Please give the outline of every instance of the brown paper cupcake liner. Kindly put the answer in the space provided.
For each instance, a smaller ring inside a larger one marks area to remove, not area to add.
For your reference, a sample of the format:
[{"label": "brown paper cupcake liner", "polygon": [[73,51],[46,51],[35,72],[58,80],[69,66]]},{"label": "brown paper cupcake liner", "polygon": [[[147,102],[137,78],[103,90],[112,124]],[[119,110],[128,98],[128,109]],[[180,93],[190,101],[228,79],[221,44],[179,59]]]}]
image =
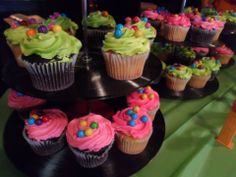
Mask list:
[{"label": "brown paper cupcake liner", "polygon": [[192,76],[188,84],[193,88],[198,88],[196,89],[204,88],[206,84],[209,80],[211,76],[211,75],[204,76],[200,76],[192,75]]},{"label": "brown paper cupcake liner", "polygon": [[116,136],[116,143],[118,147],[119,150],[126,154],[134,155],[143,152],[148,143],[149,140],[152,134],[152,129],[150,132],[145,138],[141,139],[135,139],[131,137],[117,133]]},{"label": "brown paper cupcake liner", "polygon": [[233,55],[219,54],[218,52],[216,55],[216,58],[220,60],[221,64],[224,65],[228,64],[230,60],[233,56]]},{"label": "brown paper cupcake liner", "polygon": [[219,29],[218,29],[215,34],[212,40],[213,42],[218,40],[220,36],[221,32],[222,34],[223,28],[223,27]]},{"label": "brown paper cupcake liner", "polygon": [[71,62],[55,62],[38,64],[34,63],[30,63],[24,60],[23,61],[25,64],[26,68],[29,73],[34,87],[39,90],[44,91],[56,91],[65,89],[71,86],[74,82],[74,69],[77,58],[78,55],[73,55],[71,59]]},{"label": "brown paper cupcake liner", "polygon": [[23,67],[25,67],[25,65],[21,58],[22,53],[19,45],[13,45],[8,42],[7,43],[13,53],[14,56],[18,66]]},{"label": "brown paper cupcake liner", "polygon": [[23,136],[26,141],[30,146],[33,151],[38,155],[42,156],[46,156],[51,155],[61,150],[65,145],[65,130],[62,135],[54,140],[36,141],[29,138],[28,137],[26,134],[26,130],[24,128],[22,135],[23,133]]},{"label": "brown paper cupcake liner", "polygon": [[148,116],[149,116],[152,121],[155,119],[156,114],[159,109],[159,106],[157,106],[157,107],[151,110],[147,111]]},{"label": "brown paper cupcake liner", "polygon": [[204,44],[209,44],[213,42],[213,38],[215,35],[217,31],[218,30],[211,30],[213,31],[206,30],[199,28],[194,27],[192,26],[190,30],[190,41],[195,43]]},{"label": "brown paper cupcake liner", "polygon": [[166,87],[172,90],[177,91],[183,91],[185,88],[187,84],[190,79],[183,79],[175,77],[173,77],[167,74],[166,77]]},{"label": "brown paper cupcake liner", "polygon": [[173,26],[174,25],[163,24],[163,28],[164,34],[163,32],[164,38],[166,38],[168,40],[178,42],[183,42],[185,39],[189,30],[189,27]]},{"label": "brown paper cupcake liner", "polygon": [[131,80],[136,79],[142,76],[143,71],[145,63],[148,57],[149,53],[147,53],[131,56],[124,56],[110,52],[103,52],[103,54],[105,61],[107,74],[112,78],[118,80]]}]

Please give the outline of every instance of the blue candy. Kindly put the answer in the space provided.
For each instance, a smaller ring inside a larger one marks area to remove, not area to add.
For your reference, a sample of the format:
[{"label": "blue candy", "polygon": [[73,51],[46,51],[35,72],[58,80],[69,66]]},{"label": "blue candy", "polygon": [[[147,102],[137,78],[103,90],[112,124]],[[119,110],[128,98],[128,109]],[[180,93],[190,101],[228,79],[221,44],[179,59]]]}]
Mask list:
[{"label": "blue candy", "polygon": [[144,17],[140,19],[143,20],[141,21],[148,22],[148,18],[146,17]]},{"label": "blue candy", "polygon": [[148,117],[145,115],[141,117],[141,121],[144,123],[148,122]]},{"label": "blue candy", "polygon": [[134,112],[130,109],[128,110],[127,110],[126,114],[128,115],[132,115]]},{"label": "blue candy", "polygon": [[121,24],[117,24],[115,28],[117,30],[121,30],[123,27],[123,25]]},{"label": "blue candy", "polygon": [[16,92],[16,95],[19,96],[24,96],[24,94],[19,92]]},{"label": "blue candy", "polygon": [[27,119],[28,124],[30,125],[34,125],[35,123],[35,119],[34,118],[31,118]]},{"label": "blue candy", "polygon": [[196,64],[192,64],[191,67],[192,68],[196,68],[197,67]]},{"label": "blue candy", "polygon": [[120,30],[119,29],[115,30],[114,34],[115,38],[120,38],[123,34],[124,33]]},{"label": "blue candy", "polygon": [[221,62],[218,58],[216,61],[217,64],[220,64]]},{"label": "blue candy", "polygon": [[64,13],[61,13],[62,18],[63,17],[67,17],[68,16]]},{"label": "blue candy", "polygon": [[144,89],[142,88],[140,89],[138,89],[138,93],[144,93]]},{"label": "blue candy", "polygon": [[85,133],[84,130],[79,130],[77,133],[77,137],[81,137],[79,138],[85,137]]},{"label": "blue candy", "polygon": [[130,120],[128,123],[128,125],[132,127],[136,126],[136,124],[135,120]]},{"label": "blue candy", "polygon": [[131,117],[133,120],[138,118],[138,115],[135,113],[134,112],[131,116]]}]

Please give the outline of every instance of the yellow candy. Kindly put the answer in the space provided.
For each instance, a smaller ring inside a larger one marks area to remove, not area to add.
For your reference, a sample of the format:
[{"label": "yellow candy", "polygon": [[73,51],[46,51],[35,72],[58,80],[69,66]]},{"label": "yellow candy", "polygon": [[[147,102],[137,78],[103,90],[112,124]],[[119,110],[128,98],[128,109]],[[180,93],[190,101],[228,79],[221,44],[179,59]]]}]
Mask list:
[{"label": "yellow candy", "polygon": [[35,119],[38,119],[40,117],[36,114],[33,114],[31,117]]},{"label": "yellow candy", "polygon": [[133,111],[137,113],[140,109],[140,107],[138,106],[134,106],[133,109]]},{"label": "yellow candy", "polygon": [[146,89],[149,90],[151,89],[151,86],[147,86]]},{"label": "yellow candy", "polygon": [[62,27],[59,25],[54,25],[52,29],[53,32],[61,32],[62,31]]},{"label": "yellow candy", "polygon": [[83,127],[87,126],[87,121],[83,120],[80,120],[79,124],[81,124],[79,125]]},{"label": "yellow candy", "polygon": [[154,99],[155,95],[153,94],[151,94],[148,96],[150,100]]},{"label": "yellow candy", "polygon": [[144,35],[145,34],[141,31],[137,30],[135,32],[135,37],[143,37]]},{"label": "yellow candy", "polygon": [[146,98],[148,97],[147,94],[142,94],[141,97],[142,100],[148,99]]},{"label": "yellow candy", "polygon": [[85,130],[85,135],[87,136],[91,136],[93,134],[93,130],[90,128],[89,128]]}]

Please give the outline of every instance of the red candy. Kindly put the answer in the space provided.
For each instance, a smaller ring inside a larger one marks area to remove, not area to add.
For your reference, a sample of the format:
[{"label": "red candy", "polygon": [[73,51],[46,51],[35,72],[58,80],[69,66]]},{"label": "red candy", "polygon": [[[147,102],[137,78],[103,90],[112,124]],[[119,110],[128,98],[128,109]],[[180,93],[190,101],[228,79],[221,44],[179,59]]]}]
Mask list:
[{"label": "red candy", "polygon": [[140,20],[141,19],[137,16],[135,17],[134,17],[133,21],[134,23],[138,23]]},{"label": "red candy", "polygon": [[42,121],[45,123],[49,121],[49,118],[47,116],[43,116]]},{"label": "red candy", "polygon": [[131,23],[132,21],[132,19],[130,17],[126,17],[125,20],[126,23]]},{"label": "red candy", "polygon": [[109,15],[107,11],[103,11],[102,14],[102,16],[107,17]]},{"label": "red candy", "polygon": [[20,22],[20,25],[24,26],[28,26],[28,25],[27,21],[24,20]]},{"label": "red candy", "polygon": [[146,28],[150,28],[151,26],[151,24],[150,23],[146,23],[145,26]]},{"label": "red candy", "polygon": [[136,26],[132,26],[132,29],[136,31],[137,29],[138,31],[138,27]]}]

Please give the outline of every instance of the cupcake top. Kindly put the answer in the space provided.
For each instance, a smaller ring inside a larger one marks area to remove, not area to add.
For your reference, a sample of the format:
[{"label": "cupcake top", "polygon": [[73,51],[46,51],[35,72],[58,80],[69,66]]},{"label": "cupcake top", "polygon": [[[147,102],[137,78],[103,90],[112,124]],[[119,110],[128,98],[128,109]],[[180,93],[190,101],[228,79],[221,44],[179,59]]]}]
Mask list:
[{"label": "cupcake top", "polygon": [[192,50],[198,53],[202,52],[207,53],[209,52],[209,48],[201,47],[192,47]]},{"label": "cupcake top", "polygon": [[186,66],[181,64],[175,63],[175,64],[167,66],[166,71],[167,74],[181,79],[187,79],[191,78],[192,74],[192,72],[191,68],[190,68]]},{"label": "cupcake top", "polygon": [[148,116],[145,110],[141,109],[137,109],[130,107],[127,108],[121,111],[118,111],[113,117],[113,121],[112,125],[117,133],[120,133],[125,135],[136,139],[140,139],[144,138],[149,135],[149,134],[152,130],[152,122],[150,118]]},{"label": "cupcake top", "polygon": [[207,76],[211,74],[211,69],[204,63],[200,60],[198,61],[193,61],[195,62],[191,65],[192,73],[193,75],[200,76]]},{"label": "cupcake top", "polygon": [[224,45],[223,46],[217,47],[215,49],[216,52],[220,54],[230,55],[234,55],[234,52],[229,48]]},{"label": "cupcake top", "polygon": [[34,107],[46,103],[46,100],[32,97],[30,96],[25,95],[19,92],[17,92],[11,89],[9,92],[8,97],[8,106],[11,108],[20,110],[18,109],[25,109]]},{"label": "cupcake top", "polygon": [[220,60],[218,60],[213,57],[204,57],[199,61],[203,61],[201,62],[208,67],[213,71],[219,71],[221,66],[221,64]]},{"label": "cupcake top", "polygon": [[184,12],[186,16],[190,18],[190,20],[199,19],[201,18],[201,14],[198,9],[199,8],[190,7],[188,7],[184,9]]},{"label": "cupcake top", "polygon": [[159,108],[160,104],[160,99],[158,93],[155,91],[149,86],[146,86],[148,87],[138,89],[138,91],[133,92],[127,96],[127,102],[130,107],[134,107],[137,106],[143,108],[141,109],[146,109],[147,111],[152,110],[158,108]]},{"label": "cupcake top", "polygon": [[226,19],[227,22],[236,23],[236,12],[232,11],[225,11],[223,14],[223,18]]},{"label": "cupcake top", "polygon": [[57,138],[61,136],[66,127],[68,122],[66,114],[61,111],[58,109],[44,109],[42,110],[34,110],[30,112],[30,114],[29,118],[25,120],[25,129],[27,134],[29,138],[37,141],[53,139],[53,138]]},{"label": "cupcake top", "polygon": [[97,11],[90,13],[87,17],[85,23],[86,23],[88,27],[97,28],[103,27],[114,28],[116,24],[116,23],[113,17],[106,11]]},{"label": "cupcake top", "polygon": [[129,17],[128,16],[125,20],[126,22],[125,27],[143,32],[145,37],[150,39],[151,38],[155,38],[156,36],[156,30],[148,21],[147,17],[142,17],[141,19],[137,16],[132,19]]},{"label": "cupcake top", "polygon": [[69,18],[64,13],[54,12],[53,14],[49,16],[49,17],[44,23],[44,25],[48,26],[49,25],[59,25],[63,28],[61,29],[68,31],[66,30],[71,30],[76,31],[78,29],[78,25]]},{"label": "cupcake top", "polygon": [[106,52],[115,52],[115,53],[127,56],[131,56],[139,54],[142,54],[150,51],[150,44],[149,40],[145,37],[143,32],[141,31],[127,28],[120,24],[117,24],[114,32],[110,32],[106,34],[105,39],[103,42],[103,45],[102,50]]},{"label": "cupcake top", "polygon": [[4,34],[7,40],[8,41],[12,44],[14,45],[18,45],[23,39],[27,37],[26,32],[28,29],[27,27],[23,26],[18,26],[20,27],[13,28],[9,28],[4,31]]},{"label": "cupcake top", "polygon": [[206,18],[204,17],[200,18],[202,19],[194,20],[192,23],[193,26],[199,28],[206,30],[212,31],[213,30],[217,30],[219,29],[221,25],[219,25],[219,20],[213,19],[215,18],[207,17]]},{"label": "cupcake top", "polygon": [[174,46],[168,43],[163,44],[161,43],[155,42],[152,44],[151,51],[154,55],[158,57],[158,55],[164,52],[164,53],[168,53],[169,54],[174,52]]},{"label": "cupcake top", "polygon": [[114,129],[111,124],[111,122],[107,119],[99,115],[94,114],[90,114],[88,115],[74,119],[70,122],[69,122],[66,134],[67,140],[68,143],[73,147],[83,151],[96,152],[100,151],[103,148],[109,145],[113,142],[114,138]]},{"label": "cupcake top", "polygon": [[169,14],[171,15],[167,15],[164,21],[165,21],[166,24],[175,26],[190,27],[191,23],[190,24],[190,19],[184,14],[179,14],[181,15],[175,14]]},{"label": "cupcake top", "polygon": [[33,29],[29,29],[26,31],[27,37],[20,44],[21,50],[24,55],[27,56],[35,54],[43,58],[43,59],[47,59],[49,60],[57,58],[59,62],[64,62],[69,61],[69,57],[73,54],[78,54],[82,46],[81,42],[76,38],[63,31],[61,27],[57,25],[52,25],[50,29],[44,25],[40,25],[37,30]]},{"label": "cupcake top", "polygon": [[180,58],[187,58],[193,60],[196,58],[196,54],[191,48],[183,47],[176,47],[176,51],[175,52],[177,57]]},{"label": "cupcake top", "polygon": [[159,14],[157,10],[153,10],[149,9],[151,10],[146,10],[142,12],[141,16],[144,17],[145,17],[151,20],[162,21],[164,20],[164,16],[160,14]]}]

